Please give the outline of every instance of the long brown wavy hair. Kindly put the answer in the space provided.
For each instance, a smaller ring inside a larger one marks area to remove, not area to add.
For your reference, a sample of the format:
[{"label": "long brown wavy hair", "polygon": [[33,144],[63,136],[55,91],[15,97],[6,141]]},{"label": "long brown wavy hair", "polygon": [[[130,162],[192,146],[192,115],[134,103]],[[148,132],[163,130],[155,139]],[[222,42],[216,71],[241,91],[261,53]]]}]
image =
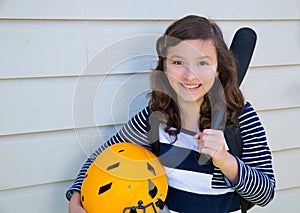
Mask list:
[{"label": "long brown wavy hair", "polygon": [[[181,120],[175,92],[170,85],[165,73],[165,64],[168,47],[177,45],[180,41],[187,40],[201,39],[204,40],[212,40],[216,49],[218,64],[217,70],[218,72],[218,77],[221,83],[222,90],[216,93],[217,97],[220,92],[223,93],[226,111],[225,117],[226,125],[228,126],[237,125],[237,119],[243,110],[244,102],[244,97],[237,84],[237,69],[236,60],[233,54],[228,48],[224,41],[222,32],[216,23],[203,17],[193,15],[189,15],[175,22],[169,26],[163,36],[158,39],[156,45],[158,56],[157,68],[152,71],[150,80],[151,82],[151,89],[149,107],[152,112],[159,112],[163,114],[159,119],[166,124],[165,131],[177,138],[177,134],[181,131]],[[210,98],[206,94],[200,108],[199,130],[202,131],[203,129],[210,128],[211,124],[212,111]],[[215,83],[211,89],[215,87]]]}]

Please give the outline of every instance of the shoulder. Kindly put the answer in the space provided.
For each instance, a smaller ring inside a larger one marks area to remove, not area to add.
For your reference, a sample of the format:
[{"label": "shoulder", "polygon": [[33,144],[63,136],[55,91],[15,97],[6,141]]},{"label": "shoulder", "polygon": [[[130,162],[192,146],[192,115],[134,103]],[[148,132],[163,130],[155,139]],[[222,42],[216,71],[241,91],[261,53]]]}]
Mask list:
[{"label": "shoulder", "polygon": [[244,113],[255,112],[255,110],[253,106],[250,102],[246,101],[248,102],[245,102],[243,114],[242,115],[246,114]]},{"label": "shoulder", "polygon": [[151,113],[150,110],[150,109],[148,106],[146,107],[140,111],[134,116],[133,115],[133,119],[132,117],[131,120],[134,119],[142,122],[146,122],[148,119]]},{"label": "shoulder", "polygon": [[255,139],[260,138],[262,139],[265,138],[265,131],[260,119],[256,111],[252,105],[252,104],[248,102],[245,104],[244,111],[240,117],[239,116],[239,121],[242,137],[247,138],[245,137],[257,138]]},{"label": "shoulder", "polygon": [[244,106],[244,108],[243,112],[239,117],[239,123],[242,125],[244,123],[250,122],[254,120],[259,120],[258,116],[256,111],[250,102],[246,102]]},{"label": "shoulder", "polygon": [[151,113],[150,112],[150,108],[147,106],[132,117],[129,122],[130,125],[137,127],[142,131],[140,132],[146,132],[147,128],[147,124],[149,117]]}]

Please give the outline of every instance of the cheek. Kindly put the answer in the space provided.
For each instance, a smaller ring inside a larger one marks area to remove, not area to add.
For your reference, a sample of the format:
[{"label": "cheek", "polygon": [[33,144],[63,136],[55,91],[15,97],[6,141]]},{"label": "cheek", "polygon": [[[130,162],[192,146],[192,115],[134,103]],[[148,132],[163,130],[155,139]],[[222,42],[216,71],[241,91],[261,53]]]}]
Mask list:
[{"label": "cheek", "polygon": [[206,76],[205,80],[204,83],[205,81],[204,86],[206,91],[209,91],[213,85],[216,79],[217,75],[208,75],[210,76]]},{"label": "cheek", "polygon": [[202,84],[203,82],[206,91],[207,91],[211,88],[215,81],[218,75],[217,76],[217,72],[207,72],[209,73],[202,74],[201,78],[202,80]]},{"label": "cheek", "polygon": [[180,82],[181,80],[179,79],[182,79],[182,75],[183,71],[179,69],[174,67],[169,67],[166,71],[167,77],[170,83],[170,84]]},{"label": "cheek", "polygon": [[217,67],[215,66],[211,66],[207,67],[204,71],[203,69],[203,72],[201,72],[201,77],[207,81],[214,81],[214,80],[218,75]]},{"label": "cheek", "polygon": [[174,66],[168,66],[166,70],[167,76],[170,77],[174,78],[178,78],[182,75],[183,71],[178,67]]},{"label": "cheek", "polygon": [[209,72],[204,74],[203,73],[202,78],[206,80],[205,81],[209,82],[214,81],[217,76],[218,76],[216,72]]}]

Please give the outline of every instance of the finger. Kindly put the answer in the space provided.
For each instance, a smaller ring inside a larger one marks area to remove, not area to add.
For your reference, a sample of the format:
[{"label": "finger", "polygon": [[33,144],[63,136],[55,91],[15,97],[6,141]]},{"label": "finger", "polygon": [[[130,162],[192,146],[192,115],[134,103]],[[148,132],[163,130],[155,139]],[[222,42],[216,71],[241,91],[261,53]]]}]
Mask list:
[{"label": "finger", "polygon": [[201,133],[201,135],[217,135],[223,132],[221,130],[209,129],[204,129]]},{"label": "finger", "polygon": [[194,135],[194,139],[199,140],[201,136],[201,133],[197,133]]},{"label": "finger", "polygon": [[220,136],[218,135],[202,135],[200,140],[199,141],[203,147],[212,148],[218,147],[218,144],[221,143]]},{"label": "finger", "polygon": [[214,140],[199,140],[198,143],[198,151],[201,152],[204,150],[202,149],[208,149],[213,150],[217,149],[218,146],[219,148],[218,142],[217,142]]},{"label": "finger", "polygon": [[214,157],[214,153],[217,151],[215,150],[207,147],[203,147],[198,149],[199,153],[204,154],[206,154],[212,157],[213,155]]},{"label": "finger", "polygon": [[204,149],[208,149],[213,151],[217,151],[223,148],[225,144],[223,139],[222,139],[221,135],[201,135],[201,139],[198,142],[198,151],[201,152],[210,152],[208,151],[204,151]]}]

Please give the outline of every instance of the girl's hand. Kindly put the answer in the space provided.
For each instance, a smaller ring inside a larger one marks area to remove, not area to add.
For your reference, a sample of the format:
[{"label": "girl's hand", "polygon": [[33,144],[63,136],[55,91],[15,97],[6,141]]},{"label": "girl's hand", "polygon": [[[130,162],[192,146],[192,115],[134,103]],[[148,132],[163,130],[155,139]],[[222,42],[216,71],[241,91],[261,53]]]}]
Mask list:
[{"label": "girl's hand", "polygon": [[208,129],[204,129],[203,132],[196,134],[194,138],[198,140],[198,150],[200,153],[204,153],[210,155],[212,158],[213,163],[216,167],[220,167],[223,164],[227,154],[229,154],[226,149],[224,135],[222,131],[218,130]]},{"label": "girl's hand", "polygon": [[198,141],[198,150],[200,153],[204,153],[210,155],[212,159],[214,166],[218,167],[222,172],[233,184],[237,183],[238,179],[238,164],[236,158],[232,155],[226,150],[226,145],[225,138],[223,132],[219,130],[210,129],[206,129],[199,133],[194,136]]},{"label": "girl's hand", "polygon": [[81,204],[80,193],[76,191],[74,191],[71,199],[69,205],[69,213],[87,213],[84,209]]}]

